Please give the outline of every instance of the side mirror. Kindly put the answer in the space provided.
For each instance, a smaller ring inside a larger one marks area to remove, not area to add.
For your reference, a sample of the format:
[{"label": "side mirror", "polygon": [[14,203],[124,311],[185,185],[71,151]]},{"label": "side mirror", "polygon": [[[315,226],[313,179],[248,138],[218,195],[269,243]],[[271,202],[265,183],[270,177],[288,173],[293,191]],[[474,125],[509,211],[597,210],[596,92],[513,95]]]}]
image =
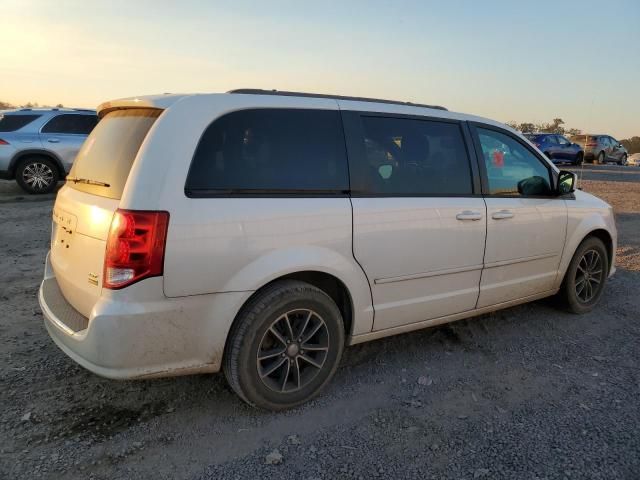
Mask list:
[{"label": "side mirror", "polygon": [[577,184],[577,175],[573,172],[569,171],[561,170],[558,175],[557,186],[557,192],[559,195],[563,195],[571,193],[575,191]]}]

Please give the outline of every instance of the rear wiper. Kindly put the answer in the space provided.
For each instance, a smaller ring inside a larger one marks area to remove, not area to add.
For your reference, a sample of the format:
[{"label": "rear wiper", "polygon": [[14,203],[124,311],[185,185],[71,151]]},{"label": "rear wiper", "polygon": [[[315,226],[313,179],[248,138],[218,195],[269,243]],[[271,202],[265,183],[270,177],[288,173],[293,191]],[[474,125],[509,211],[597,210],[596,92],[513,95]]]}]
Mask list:
[{"label": "rear wiper", "polygon": [[105,187],[110,187],[110,184],[104,182],[88,179],[76,177],[66,177],[66,180],[77,184],[78,183],[100,186]]}]

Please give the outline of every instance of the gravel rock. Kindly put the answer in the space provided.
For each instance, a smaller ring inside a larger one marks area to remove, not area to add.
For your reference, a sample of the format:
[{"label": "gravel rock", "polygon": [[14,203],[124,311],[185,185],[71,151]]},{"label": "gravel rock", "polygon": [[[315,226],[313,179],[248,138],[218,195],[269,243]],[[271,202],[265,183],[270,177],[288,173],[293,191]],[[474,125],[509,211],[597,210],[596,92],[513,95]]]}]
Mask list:
[{"label": "gravel rock", "polygon": [[277,465],[283,462],[283,457],[281,453],[276,449],[266,455],[265,459],[265,463],[269,465]]}]

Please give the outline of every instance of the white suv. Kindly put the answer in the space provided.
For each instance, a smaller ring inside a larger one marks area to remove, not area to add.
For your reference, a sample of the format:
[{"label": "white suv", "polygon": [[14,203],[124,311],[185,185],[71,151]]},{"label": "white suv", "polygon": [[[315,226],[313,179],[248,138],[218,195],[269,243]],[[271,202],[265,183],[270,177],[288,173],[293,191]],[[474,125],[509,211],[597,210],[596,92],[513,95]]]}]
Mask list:
[{"label": "white suv", "polygon": [[39,299],[51,337],[72,359],[101,376],[120,379],[224,371],[232,388],[248,403],[273,410],[295,406],[316,395],[336,371],[344,346],[439,324],[558,294],[573,313],[593,309],[613,268],[617,237],[611,206],[575,188],[576,175],[559,170],[527,140],[504,124],[431,106],[359,98],[254,90],[238,90],[224,94],[152,96],[112,101],[99,106],[100,122],[83,146],[54,206],[52,239]]}]

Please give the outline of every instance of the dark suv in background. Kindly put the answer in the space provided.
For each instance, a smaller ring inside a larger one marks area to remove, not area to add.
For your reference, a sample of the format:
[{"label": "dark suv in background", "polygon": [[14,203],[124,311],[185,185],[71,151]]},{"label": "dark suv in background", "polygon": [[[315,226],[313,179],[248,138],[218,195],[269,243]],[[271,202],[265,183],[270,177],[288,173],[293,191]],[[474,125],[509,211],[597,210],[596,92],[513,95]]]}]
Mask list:
[{"label": "dark suv in background", "polygon": [[624,166],[627,163],[628,153],[625,147],[618,141],[614,138],[608,135],[592,134],[579,134],[571,137],[571,140],[584,148],[584,158],[602,164],[608,162],[614,162]]},{"label": "dark suv in background", "polygon": [[99,121],[95,111],[78,109],[48,108],[50,109],[25,109],[0,111],[0,179],[15,179],[22,189],[30,193],[47,193],[54,190],[58,181],[64,178],[69,171],[77,154],[88,135]]},{"label": "dark suv in background", "polygon": [[562,135],[546,133],[528,133],[524,135],[533,143],[551,160],[555,163],[563,163],[567,162],[575,165],[579,165],[583,162],[584,156],[584,151],[582,146],[569,140]]}]

